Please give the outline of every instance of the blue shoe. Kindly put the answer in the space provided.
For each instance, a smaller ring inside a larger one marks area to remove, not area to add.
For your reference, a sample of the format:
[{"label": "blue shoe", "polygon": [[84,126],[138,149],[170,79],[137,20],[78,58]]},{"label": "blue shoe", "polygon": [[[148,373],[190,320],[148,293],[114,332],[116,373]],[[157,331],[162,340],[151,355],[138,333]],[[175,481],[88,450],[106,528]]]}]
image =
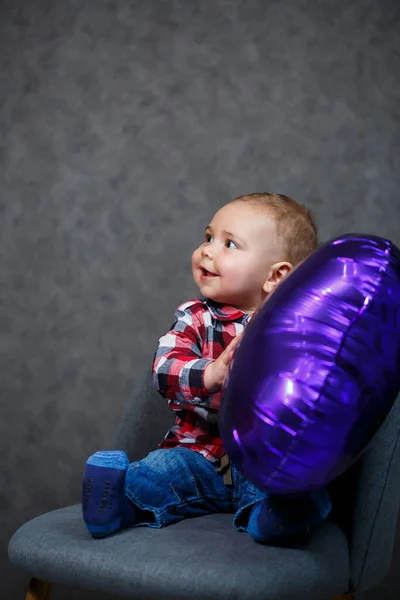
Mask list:
[{"label": "blue shoe", "polygon": [[329,493],[324,487],[311,492],[295,496],[270,496],[256,503],[250,514],[248,526],[248,532],[258,543],[272,543],[286,537],[302,533],[325,519],[331,511],[332,505]]},{"label": "blue shoe", "polygon": [[128,456],[123,451],[100,451],[92,455],[87,461],[84,473],[82,495],[82,507],[83,519],[87,528],[93,537],[104,537],[132,525],[136,518],[136,510],[134,504],[124,495],[125,477],[129,464]]}]

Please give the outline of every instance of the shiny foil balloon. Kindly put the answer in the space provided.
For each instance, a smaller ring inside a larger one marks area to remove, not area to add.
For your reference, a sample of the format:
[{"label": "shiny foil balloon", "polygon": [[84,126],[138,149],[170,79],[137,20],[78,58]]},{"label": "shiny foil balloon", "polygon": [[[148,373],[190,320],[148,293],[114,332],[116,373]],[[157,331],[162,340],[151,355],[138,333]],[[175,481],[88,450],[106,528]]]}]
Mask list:
[{"label": "shiny foil balloon", "polygon": [[219,420],[220,432],[228,454],[239,470],[258,488],[280,494],[290,494],[313,489],[327,484],[344,471],[359,457],[387,415],[399,391],[400,385],[400,250],[389,241],[378,237],[350,234],[329,242],[299,265],[277,288],[256,313],[247,327],[239,344],[223,389]]}]

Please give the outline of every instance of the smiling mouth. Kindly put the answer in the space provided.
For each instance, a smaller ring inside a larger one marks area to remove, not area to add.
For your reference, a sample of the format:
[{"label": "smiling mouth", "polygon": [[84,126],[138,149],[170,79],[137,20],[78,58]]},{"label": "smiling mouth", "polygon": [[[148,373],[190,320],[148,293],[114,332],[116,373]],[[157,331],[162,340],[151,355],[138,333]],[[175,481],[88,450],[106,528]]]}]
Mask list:
[{"label": "smiling mouth", "polygon": [[217,277],[217,275],[211,272],[204,268],[200,267],[201,274],[201,278],[211,279]]}]

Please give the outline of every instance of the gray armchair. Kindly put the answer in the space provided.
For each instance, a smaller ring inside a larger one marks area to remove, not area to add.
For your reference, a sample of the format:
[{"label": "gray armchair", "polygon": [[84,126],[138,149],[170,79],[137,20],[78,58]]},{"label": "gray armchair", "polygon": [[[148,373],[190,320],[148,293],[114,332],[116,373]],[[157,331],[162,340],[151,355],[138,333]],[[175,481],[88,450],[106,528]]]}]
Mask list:
[{"label": "gray armchair", "polygon": [[[11,562],[29,573],[32,577],[27,597],[31,600],[47,600],[52,583],[105,592],[132,599],[215,600],[325,600],[372,588],[384,578],[390,565],[393,548],[400,494],[400,454],[399,450],[400,396],[388,418],[368,449],[354,467],[331,486],[335,509],[331,519],[314,529],[309,536],[278,547],[259,545],[247,535],[233,530],[231,514],[212,515],[187,520],[159,530],[144,527],[126,530],[104,539],[92,539],[82,521],[80,505],[66,507],[40,516],[23,525],[14,535],[9,544],[9,557]],[[170,425],[172,415],[164,407],[147,372],[137,386],[127,406],[118,431],[115,447],[126,451],[131,460],[139,459],[155,447]]]}]

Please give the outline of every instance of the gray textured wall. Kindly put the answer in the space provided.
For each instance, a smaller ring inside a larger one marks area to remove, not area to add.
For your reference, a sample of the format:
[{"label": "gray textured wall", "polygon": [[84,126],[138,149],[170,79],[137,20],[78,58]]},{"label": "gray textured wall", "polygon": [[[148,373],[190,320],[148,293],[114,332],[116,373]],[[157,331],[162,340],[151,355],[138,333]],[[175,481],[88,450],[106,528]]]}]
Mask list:
[{"label": "gray textured wall", "polygon": [[[155,347],[158,335],[169,325],[176,305],[196,292],[191,281],[190,256],[208,218],[221,204],[246,191],[280,191],[307,203],[316,213],[322,239],[351,230],[377,233],[400,243],[399,30],[398,0],[341,0],[145,1],[3,0],[0,5],[0,188],[1,390],[0,455],[2,459],[0,495],[1,598],[22,598],[27,579],[6,564],[5,544],[18,526],[35,515],[79,500],[82,468],[88,454],[111,443],[118,419],[135,377]],[[399,584],[399,563],[380,592],[380,600]],[[83,594],[57,590],[52,598],[83,598]]]}]

